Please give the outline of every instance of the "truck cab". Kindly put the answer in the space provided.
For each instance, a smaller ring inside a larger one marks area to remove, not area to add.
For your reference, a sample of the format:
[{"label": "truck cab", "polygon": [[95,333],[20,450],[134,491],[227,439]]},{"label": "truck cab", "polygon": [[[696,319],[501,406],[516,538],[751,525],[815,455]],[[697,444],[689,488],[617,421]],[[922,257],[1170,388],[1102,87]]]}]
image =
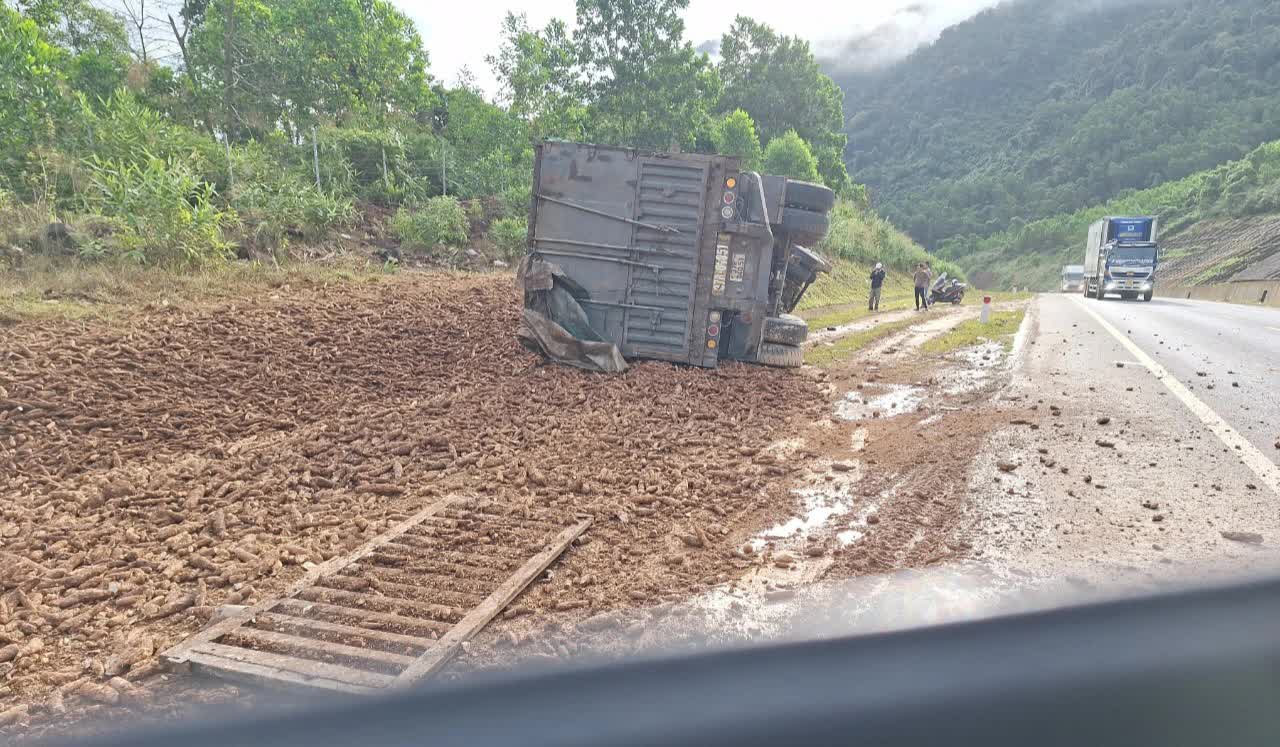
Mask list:
[{"label": "truck cab", "polygon": [[736,157],[649,151],[551,140],[536,147],[527,254],[520,268],[525,300],[521,342],[555,360],[586,368],[622,369],[626,359],[647,358],[714,368],[724,358],[787,367],[800,366],[808,325],[790,314],[811,283],[831,266],[808,248],[825,237],[834,194],[825,187],[742,170]]},{"label": "truck cab", "polygon": [[1140,298],[1149,302],[1153,298],[1160,252],[1157,240],[1157,219],[1153,217],[1108,217],[1100,220],[1091,226],[1086,250],[1083,291],[1086,296],[1101,299],[1111,294],[1117,294],[1126,299]]}]

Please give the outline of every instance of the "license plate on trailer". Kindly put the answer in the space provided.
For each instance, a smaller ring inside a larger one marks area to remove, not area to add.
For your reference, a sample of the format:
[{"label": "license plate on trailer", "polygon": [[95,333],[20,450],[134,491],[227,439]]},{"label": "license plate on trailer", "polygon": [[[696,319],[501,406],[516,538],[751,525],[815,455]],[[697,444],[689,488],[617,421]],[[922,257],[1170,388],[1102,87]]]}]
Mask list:
[{"label": "license plate on trailer", "polygon": [[720,234],[717,242],[713,280],[713,295],[719,296],[724,294],[726,288],[729,260],[729,234]]}]

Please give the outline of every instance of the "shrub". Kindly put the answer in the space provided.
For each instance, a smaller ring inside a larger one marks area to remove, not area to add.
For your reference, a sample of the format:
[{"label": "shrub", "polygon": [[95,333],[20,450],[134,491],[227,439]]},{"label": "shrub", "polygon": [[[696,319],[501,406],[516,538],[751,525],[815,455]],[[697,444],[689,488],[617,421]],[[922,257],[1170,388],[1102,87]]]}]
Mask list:
[{"label": "shrub", "polygon": [[764,151],[762,168],[765,173],[813,182],[819,182],[818,163],[806,142],[793,130],[789,130],[785,133],[770,140]]},{"label": "shrub", "polygon": [[526,183],[519,186],[508,188],[498,195],[500,217],[512,217],[527,218],[529,212],[531,197],[531,186]]},{"label": "shrub", "polygon": [[510,260],[523,255],[526,249],[528,228],[527,218],[512,216],[499,219],[493,222],[489,231],[489,237],[497,247],[504,258]]},{"label": "shrub", "polygon": [[355,211],[351,201],[319,190],[314,185],[296,180],[284,180],[271,184],[251,183],[235,188],[231,202],[249,233],[253,245],[266,249],[283,248],[291,235],[309,241],[319,241],[334,227],[354,221]]},{"label": "shrub", "polygon": [[223,224],[235,218],[234,212],[220,210],[214,203],[212,186],[200,180],[181,162],[152,157],[143,164],[94,159],[87,163],[91,182],[83,197],[86,211],[112,219],[113,229],[109,238],[90,247],[87,253],[99,256],[114,255],[144,264],[161,263],[197,264],[227,258],[231,246],[220,236]]},{"label": "shrub", "polygon": [[401,241],[413,247],[429,249],[440,246],[457,248],[465,245],[468,240],[469,221],[466,211],[454,196],[438,196],[430,199],[417,208],[406,206],[400,208],[392,220],[392,229]]},{"label": "shrub", "polygon": [[726,115],[714,124],[711,133],[711,138],[718,153],[741,157],[743,168],[747,170],[757,170],[763,156],[753,120],[747,112],[740,109]]}]

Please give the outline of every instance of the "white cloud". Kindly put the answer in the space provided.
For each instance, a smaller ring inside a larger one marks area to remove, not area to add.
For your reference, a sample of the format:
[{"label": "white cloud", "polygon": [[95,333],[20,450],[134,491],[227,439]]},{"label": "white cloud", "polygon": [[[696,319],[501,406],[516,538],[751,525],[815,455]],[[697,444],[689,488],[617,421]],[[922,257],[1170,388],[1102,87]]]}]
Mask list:
[{"label": "white cloud", "polygon": [[[963,20],[1000,0],[792,0],[783,3],[775,0],[693,0],[685,14],[686,38],[696,45],[721,36],[739,13],[768,24],[780,32],[809,39],[819,55],[843,56],[846,43],[856,38],[859,51],[873,50],[869,59],[881,61],[903,55],[920,44],[932,42],[943,29]],[[391,0],[417,23],[431,57],[432,75],[453,84],[460,68],[467,67],[490,93],[496,86],[484,56],[496,52],[501,21],[508,10],[527,13],[532,24],[539,27],[554,16],[572,23],[575,5],[573,0],[548,0],[522,3],[509,0],[461,0],[453,3],[439,0]]]}]

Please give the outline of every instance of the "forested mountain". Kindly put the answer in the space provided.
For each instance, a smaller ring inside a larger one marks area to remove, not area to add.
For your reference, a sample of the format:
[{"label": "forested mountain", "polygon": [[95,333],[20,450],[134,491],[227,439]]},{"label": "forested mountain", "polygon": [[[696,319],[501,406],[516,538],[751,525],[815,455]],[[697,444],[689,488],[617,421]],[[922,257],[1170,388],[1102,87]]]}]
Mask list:
[{"label": "forested mountain", "polygon": [[[1246,157],[1144,190],[1131,191],[1099,205],[1045,217],[982,238],[967,236],[944,241],[942,255],[960,257],[973,278],[988,287],[1028,286],[1045,290],[1055,288],[1062,265],[1082,263],[1088,228],[1094,220],[1109,215],[1151,214],[1160,216],[1161,245],[1170,244],[1169,240],[1206,221],[1249,218],[1280,213],[1280,141],[1270,141],[1253,150]],[[1202,277],[1183,278],[1186,284],[1222,280],[1232,268],[1221,265],[1230,259],[1211,248],[1199,262],[1208,272]]]},{"label": "forested mountain", "polygon": [[930,248],[958,235],[986,236],[1039,218],[1100,204],[1129,190],[1147,188],[1240,158],[1262,142],[1280,137],[1280,3],[1273,0],[1110,0],[1069,3],[1052,0],[1012,0],[947,30],[937,42],[886,69],[866,74],[834,74],[844,91],[849,141],[846,160],[853,180],[868,184],[879,210]]}]

